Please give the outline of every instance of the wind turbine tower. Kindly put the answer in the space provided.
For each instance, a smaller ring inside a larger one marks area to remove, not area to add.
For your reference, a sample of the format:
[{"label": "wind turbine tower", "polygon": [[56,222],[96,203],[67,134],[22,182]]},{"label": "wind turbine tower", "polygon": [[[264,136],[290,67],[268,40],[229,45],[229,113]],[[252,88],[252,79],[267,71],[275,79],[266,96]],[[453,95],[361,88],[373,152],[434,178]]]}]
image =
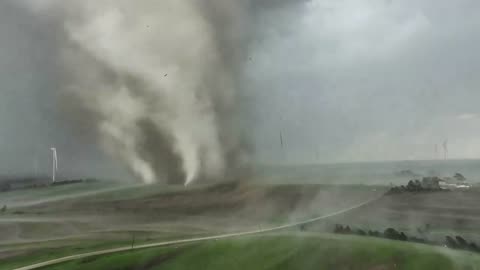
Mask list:
[{"label": "wind turbine tower", "polygon": [[56,180],[56,172],[58,169],[58,161],[56,148],[52,147],[51,149],[52,153],[52,182],[53,184]]},{"label": "wind turbine tower", "polygon": [[447,160],[448,158],[448,139],[446,139],[443,144],[444,155],[444,159]]}]

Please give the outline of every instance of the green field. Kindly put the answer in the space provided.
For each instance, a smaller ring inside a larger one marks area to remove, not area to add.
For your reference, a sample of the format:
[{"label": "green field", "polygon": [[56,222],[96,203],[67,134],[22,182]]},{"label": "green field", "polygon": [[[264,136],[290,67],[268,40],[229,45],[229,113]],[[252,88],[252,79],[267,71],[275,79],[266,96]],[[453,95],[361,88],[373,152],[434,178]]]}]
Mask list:
[{"label": "green field", "polygon": [[411,270],[462,270],[466,269],[473,270],[480,269],[480,257],[464,252],[449,251],[444,248],[378,239],[324,234],[300,234],[298,235],[269,235],[257,237],[212,241],[175,247],[158,248],[86,258],[54,266],[42,268],[52,270],[76,270],[87,269],[91,270],[164,269],[207,269],[211,270],[236,269],[271,269],[281,270],[285,269],[322,270],[339,269],[337,270],[361,269],[384,270],[388,269]]},{"label": "green field", "polygon": [[[88,258],[59,266],[51,269],[194,269],[327,269],[381,270],[386,269],[448,269],[471,270],[480,265],[477,255],[450,250],[445,248],[364,237],[329,235],[336,223],[349,225],[353,228],[384,231],[388,226],[404,232],[409,236],[419,236],[442,244],[446,235],[462,235],[469,241],[477,241],[480,212],[478,206],[480,190],[473,188],[469,191],[422,194],[406,194],[382,197],[386,187],[355,185],[270,184],[229,182],[220,184],[191,186],[187,188],[158,185],[109,186],[109,182],[88,185],[56,187],[34,190],[25,190],[2,194],[3,198],[28,204],[9,208],[0,218],[0,269],[5,270],[71,255],[86,253],[113,248],[129,246],[135,234],[135,246],[169,240],[188,239],[193,237],[254,230],[300,221],[337,212],[377,197],[377,200],[354,210],[304,227],[298,236],[299,228],[283,232],[295,234],[289,236],[249,238],[205,242],[177,247],[148,249]],[[429,223],[429,230],[418,235],[417,228],[423,228]]]},{"label": "green field", "polygon": [[205,236],[201,234],[176,233],[163,233],[165,234],[137,231],[135,232],[118,232],[106,234],[104,233],[98,236],[98,238],[91,237],[85,238],[73,238],[61,240],[56,240],[28,243],[4,245],[0,245],[0,270],[7,270],[67,256],[121,247],[130,246],[133,240],[135,245],[151,244],[157,242]]}]

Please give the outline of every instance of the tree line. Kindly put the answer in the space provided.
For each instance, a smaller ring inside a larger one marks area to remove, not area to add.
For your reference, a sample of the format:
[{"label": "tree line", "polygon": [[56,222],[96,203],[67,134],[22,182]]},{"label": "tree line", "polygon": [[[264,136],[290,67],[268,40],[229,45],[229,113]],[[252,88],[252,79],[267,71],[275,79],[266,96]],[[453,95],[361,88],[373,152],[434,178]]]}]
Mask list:
[{"label": "tree line", "polygon": [[336,224],[333,231],[334,233],[339,234],[353,235],[375,237],[388,239],[392,240],[413,242],[434,245],[443,245],[449,248],[454,249],[476,252],[480,253],[480,247],[474,242],[470,242],[459,236],[451,237],[453,236],[445,236],[445,242],[443,243],[434,242],[427,239],[413,236],[409,236],[403,232],[397,230],[393,228],[388,228],[383,231],[384,232],[373,230],[352,229],[349,225],[345,225]]}]

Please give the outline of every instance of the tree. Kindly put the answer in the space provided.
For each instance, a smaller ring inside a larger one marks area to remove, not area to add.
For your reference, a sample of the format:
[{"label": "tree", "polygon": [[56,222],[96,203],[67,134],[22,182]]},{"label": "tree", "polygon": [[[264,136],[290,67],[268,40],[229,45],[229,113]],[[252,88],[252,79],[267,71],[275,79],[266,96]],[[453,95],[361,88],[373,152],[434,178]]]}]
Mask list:
[{"label": "tree", "polygon": [[413,192],[420,191],[422,190],[422,186],[420,181],[418,180],[410,180],[408,183],[406,188],[409,192]]},{"label": "tree", "polygon": [[446,245],[447,247],[455,249],[458,248],[458,244],[452,237],[448,236],[446,236]]},{"label": "tree", "polygon": [[360,229],[359,228],[356,232],[356,234],[361,236],[365,236],[368,234],[366,232]]},{"label": "tree", "polygon": [[7,211],[7,207],[8,206],[4,205],[3,206],[0,210],[1,213],[5,213]]},{"label": "tree", "polygon": [[6,192],[11,190],[11,185],[8,183],[2,183],[4,184],[0,184],[0,192]]},{"label": "tree", "polygon": [[474,243],[472,243],[474,242],[470,243],[469,248],[471,251],[478,252],[480,251],[479,247]]},{"label": "tree", "polygon": [[410,180],[407,185],[407,190],[410,191],[414,191],[415,189],[415,185],[413,180]]},{"label": "tree", "polygon": [[334,229],[334,233],[343,233],[344,230],[342,225],[336,224]]},{"label": "tree", "polygon": [[392,228],[389,228],[384,231],[384,237],[388,239],[397,240],[399,240],[400,234],[396,230]]},{"label": "tree", "polygon": [[408,238],[402,231],[399,236],[398,240],[405,241],[409,240],[408,239]]},{"label": "tree", "polygon": [[458,248],[464,249],[468,249],[469,247],[469,245],[465,239],[460,236],[456,236],[455,238],[458,244]]}]

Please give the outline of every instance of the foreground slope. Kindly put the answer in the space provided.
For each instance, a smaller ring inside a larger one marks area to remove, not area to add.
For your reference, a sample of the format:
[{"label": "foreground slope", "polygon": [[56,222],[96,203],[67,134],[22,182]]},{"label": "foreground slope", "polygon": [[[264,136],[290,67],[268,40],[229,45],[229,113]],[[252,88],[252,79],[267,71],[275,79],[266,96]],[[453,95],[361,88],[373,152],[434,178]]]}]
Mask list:
[{"label": "foreground slope", "polygon": [[442,248],[387,240],[323,234],[299,234],[295,235],[270,235],[237,239],[228,239],[181,246],[135,251],[83,259],[43,269],[60,270],[72,270],[89,269],[93,270],[162,269],[233,269],[280,269],[328,270],[332,269],[383,270],[393,269],[408,270],[426,270],[433,269],[437,270],[466,269],[473,270],[480,269],[480,257],[474,254],[452,251]]}]

